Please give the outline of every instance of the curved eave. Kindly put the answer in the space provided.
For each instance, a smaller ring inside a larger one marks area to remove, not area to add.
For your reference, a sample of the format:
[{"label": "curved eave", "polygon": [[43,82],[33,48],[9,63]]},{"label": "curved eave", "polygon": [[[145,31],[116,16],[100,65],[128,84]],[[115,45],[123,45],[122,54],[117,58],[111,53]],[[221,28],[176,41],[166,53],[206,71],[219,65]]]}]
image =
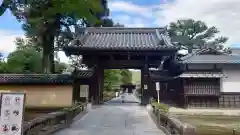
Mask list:
[{"label": "curved eave", "polygon": [[178,50],[178,48],[174,47],[155,48],[94,48],[86,47],[70,46],[66,46],[68,47],[63,47],[63,51],[68,55],[76,55],[92,52],[171,52],[176,53]]}]

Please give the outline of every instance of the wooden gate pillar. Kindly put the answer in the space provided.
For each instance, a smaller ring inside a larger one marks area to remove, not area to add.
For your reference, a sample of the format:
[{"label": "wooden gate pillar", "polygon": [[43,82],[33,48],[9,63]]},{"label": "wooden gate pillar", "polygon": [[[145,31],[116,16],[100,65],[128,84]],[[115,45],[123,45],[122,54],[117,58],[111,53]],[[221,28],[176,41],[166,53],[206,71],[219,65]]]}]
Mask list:
[{"label": "wooden gate pillar", "polygon": [[76,79],[73,81],[72,88],[73,88],[72,91],[72,98],[73,104],[80,101],[80,86],[77,80]]},{"label": "wooden gate pillar", "polygon": [[76,101],[79,102],[80,102],[80,84],[78,80],[76,83]]},{"label": "wooden gate pillar", "polygon": [[97,75],[98,85],[98,94],[97,92],[98,96],[98,104],[104,103],[103,102],[103,98],[104,84],[104,69],[101,67],[99,67],[97,71]]},{"label": "wooden gate pillar", "polygon": [[97,65],[97,66],[94,67],[94,72],[92,77],[91,80],[90,90],[89,99],[92,99],[93,104],[100,104],[102,102],[103,98],[103,94],[104,78],[104,69]]},{"label": "wooden gate pillar", "polygon": [[93,74],[91,79],[91,83],[89,89],[90,89],[89,98],[92,103],[93,104],[97,104],[97,95],[98,87],[97,83],[98,85],[97,72],[97,67],[95,67],[97,66],[93,67]]},{"label": "wooden gate pillar", "polygon": [[141,69],[141,92],[142,90],[141,103],[142,105],[146,105],[148,104],[150,100],[149,91],[149,85],[150,87],[149,82],[150,84],[149,79],[149,69],[147,64],[146,63],[143,69]]},{"label": "wooden gate pillar", "polygon": [[88,98],[89,102],[93,103],[94,93],[94,75],[93,75],[90,80],[89,89],[89,93]]}]

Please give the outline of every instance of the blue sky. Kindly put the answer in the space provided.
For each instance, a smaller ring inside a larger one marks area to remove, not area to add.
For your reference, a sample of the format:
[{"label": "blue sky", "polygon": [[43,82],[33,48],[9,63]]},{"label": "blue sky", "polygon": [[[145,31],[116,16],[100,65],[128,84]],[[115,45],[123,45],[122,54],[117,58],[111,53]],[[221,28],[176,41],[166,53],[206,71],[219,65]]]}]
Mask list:
[{"label": "blue sky", "polygon": [[[0,20],[4,20],[2,21],[0,21],[0,28],[1,30],[12,31],[17,33],[22,32],[22,30],[21,25],[11,13],[8,9],[7,12],[5,12],[3,16],[0,16]],[[146,6],[153,6],[161,3],[161,0],[121,0],[124,2],[129,2],[135,5]],[[118,12],[113,12],[112,11],[111,16],[113,19],[116,18],[115,20],[118,20],[117,16],[125,14],[130,15],[135,18],[138,18],[138,15],[133,14],[120,11],[116,11]],[[116,1],[120,1],[118,0],[113,0],[113,2]],[[153,26],[153,24],[148,24],[151,26]],[[133,20],[131,23],[132,23],[135,21]],[[148,22],[149,22],[149,20],[145,20]],[[0,1],[1,3],[1,0]]]},{"label": "blue sky", "polygon": [[[6,31],[4,30],[9,31],[15,32],[14,31],[17,33],[22,32],[22,30],[21,25],[11,13],[8,9],[7,12],[5,12],[3,16],[0,16],[0,29]],[[135,5],[149,6],[153,6],[157,4],[160,4],[161,2],[161,0],[121,0],[124,2],[130,2]],[[112,18],[117,18],[118,15],[122,15],[124,13],[120,11],[116,12],[112,12],[111,15]],[[139,16],[136,15],[132,15],[136,18]],[[118,0],[113,0],[113,2],[116,1],[120,1]],[[124,12],[127,14],[129,13]],[[1,3],[2,0],[0,0]],[[131,14],[130,12],[129,14]]]},{"label": "blue sky", "polygon": [[[179,19],[191,18],[197,20],[201,20],[205,22],[210,26],[216,26],[221,31],[220,35],[229,37],[228,46],[238,46],[240,43],[240,37],[239,39],[240,31],[240,8],[235,5],[240,5],[240,1],[238,0],[187,0],[109,0],[108,4],[111,12],[110,15],[113,20],[122,24],[129,27],[149,27],[166,26],[170,22],[175,21]],[[0,48],[0,52],[7,54],[15,49],[14,40],[17,37],[25,35],[20,24],[12,14],[8,11],[2,16],[0,16],[0,39],[1,43]],[[64,57],[62,53],[60,57]],[[66,58],[63,59],[66,60]]]},{"label": "blue sky", "polygon": [[8,9],[1,17],[0,15],[0,21],[1,19],[0,24],[0,29],[2,30],[19,32],[22,31],[21,25],[17,20],[11,13]]}]

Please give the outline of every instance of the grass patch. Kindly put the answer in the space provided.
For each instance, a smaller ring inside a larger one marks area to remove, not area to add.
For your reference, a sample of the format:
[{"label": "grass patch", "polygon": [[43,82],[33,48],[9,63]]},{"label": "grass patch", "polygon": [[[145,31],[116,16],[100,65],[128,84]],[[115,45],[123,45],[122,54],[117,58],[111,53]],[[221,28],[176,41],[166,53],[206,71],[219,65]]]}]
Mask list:
[{"label": "grass patch", "polygon": [[165,113],[168,113],[169,111],[169,106],[165,104],[161,103],[156,102],[158,101],[152,100],[151,103],[151,105],[159,109]]},{"label": "grass patch", "polygon": [[197,135],[233,135],[233,129],[237,129],[236,135],[240,134],[240,117],[232,116],[209,116],[191,115],[192,116],[186,115],[178,115],[180,116],[175,116],[183,122],[189,123],[190,124],[196,126],[197,131]]},{"label": "grass patch", "polygon": [[45,114],[57,111],[70,111],[77,108],[78,107],[83,104],[82,102],[78,102],[74,104],[70,107],[57,107],[59,108],[54,107],[50,108],[52,107],[48,107],[44,109],[43,107],[41,108],[36,108],[36,107],[33,109],[26,109],[26,112],[24,114],[24,121],[28,121],[37,117],[39,117],[45,115]]}]

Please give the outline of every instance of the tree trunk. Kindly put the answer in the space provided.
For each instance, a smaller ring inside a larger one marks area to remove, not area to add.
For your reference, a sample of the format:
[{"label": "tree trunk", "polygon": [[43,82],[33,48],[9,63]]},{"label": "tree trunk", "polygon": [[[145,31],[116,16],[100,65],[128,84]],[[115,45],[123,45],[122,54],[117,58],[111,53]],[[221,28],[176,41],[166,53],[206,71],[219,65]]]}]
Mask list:
[{"label": "tree trunk", "polygon": [[49,57],[50,59],[49,54],[50,54],[48,49],[46,45],[46,48],[44,45],[43,49],[43,53],[42,66],[43,71],[41,72],[46,73],[50,73],[50,67],[49,69],[50,65],[50,61]]},{"label": "tree trunk", "polygon": [[188,45],[188,52],[189,54],[193,52],[193,46],[192,45]]},{"label": "tree trunk", "polygon": [[61,29],[60,23],[61,15],[57,14],[58,15],[54,16],[55,19],[52,25],[51,30],[51,39],[50,37],[51,42],[51,46],[50,59],[50,64],[51,68],[50,66],[51,73],[55,73],[55,64],[54,57],[54,53],[55,45],[54,47],[55,43],[54,45],[55,41],[55,36],[58,36],[59,35],[60,27]]},{"label": "tree trunk", "polygon": [[57,32],[59,31],[60,27],[60,15],[57,15],[55,16],[54,17],[55,20],[52,23],[47,25],[47,29],[46,33],[44,37],[45,37],[45,39],[43,43],[44,52],[43,53],[43,65],[44,73],[55,73],[55,69],[54,56],[54,47],[55,47],[54,45],[55,37],[58,33]]},{"label": "tree trunk", "polygon": [[50,32],[47,35],[46,33],[43,39],[43,58],[42,65],[43,73],[51,73],[52,65],[55,64],[51,62],[54,61],[54,53],[53,55],[54,49],[54,34]]},{"label": "tree trunk", "polygon": [[55,73],[55,68],[54,55],[54,49],[53,49],[50,54],[49,57],[50,65],[50,69],[51,73]]}]

